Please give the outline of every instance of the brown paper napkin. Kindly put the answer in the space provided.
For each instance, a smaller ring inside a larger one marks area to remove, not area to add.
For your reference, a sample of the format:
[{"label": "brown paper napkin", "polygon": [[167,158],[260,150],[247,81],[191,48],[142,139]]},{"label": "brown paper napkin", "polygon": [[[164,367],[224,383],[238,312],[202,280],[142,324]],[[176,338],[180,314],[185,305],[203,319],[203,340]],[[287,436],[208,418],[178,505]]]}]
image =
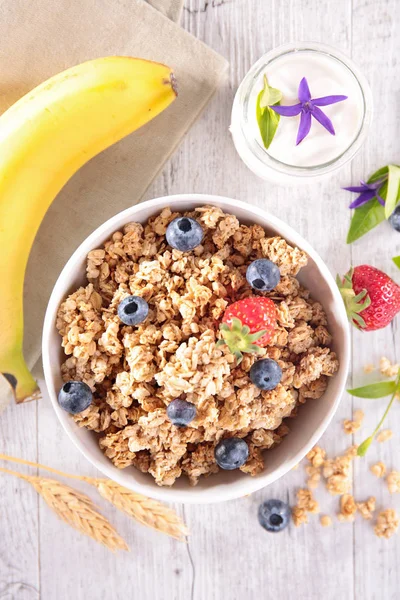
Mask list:
[{"label": "brown paper napkin", "polygon": [[[50,208],[42,224],[32,250],[27,271],[24,297],[25,321],[24,351],[29,368],[33,367],[40,357],[42,325],[48,299],[58,274],[71,254],[87,235],[108,218],[138,201],[204,107],[227,71],[226,61],[170,20],[179,18],[183,0],[152,0],[148,3],[141,0],[34,0],[2,0],[0,4],[0,113],[30,89],[59,71],[86,60],[107,55],[134,55],[165,63],[173,68],[177,77],[179,90],[178,98],[161,116],[91,161],[78,172],[61,192]],[[4,380],[0,382],[0,404],[4,403],[6,391]]]}]

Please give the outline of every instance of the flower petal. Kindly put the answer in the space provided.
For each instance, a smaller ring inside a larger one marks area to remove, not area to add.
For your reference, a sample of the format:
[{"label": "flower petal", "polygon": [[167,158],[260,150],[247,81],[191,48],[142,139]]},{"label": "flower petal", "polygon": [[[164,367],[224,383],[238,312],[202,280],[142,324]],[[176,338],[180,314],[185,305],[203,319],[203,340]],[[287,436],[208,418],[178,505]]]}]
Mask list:
[{"label": "flower petal", "polygon": [[309,88],[308,83],[305,77],[303,77],[299,85],[298,92],[298,97],[301,103],[303,103],[307,102],[311,100],[311,94]]},{"label": "flower petal", "polygon": [[385,206],[385,200],[378,194],[380,193],[377,193],[375,194],[377,199],[382,206]]},{"label": "flower petal", "polygon": [[300,123],[297,136],[296,145],[299,145],[304,138],[306,137],[310,130],[311,126],[311,112],[306,111],[308,112],[302,112],[300,120]]},{"label": "flower petal", "polygon": [[349,208],[352,209],[357,208],[368,202],[374,198],[375,197],[375,193],[373,190],[369,190],[364,192],[349,205]]},{"label": "flower petal", "polygon": [[360,186],[352,186],[341,188],[347,191],[358,193],[361,193],[370,189],[367,185],[364,185]]},{"label": "flower petal", "polygon": [[312,113],[311,113],[318,122],[333,135],[335,135],[335,131],[332,123],[330,119],[324,114],[322,110],[315,106],[312,111]]},{"label": "flower petal", "polygon": [[300,104],[295,104],[297,105],[285,106],[280,106],[278,105],[270,106],[271,109],[282,116],[286,116],[290,117],[292,116],[296,116],[300,113],[302,109],[302,105]]},{"label": "flower petal", "polygon": [[340,102],[345,100],[349,97],[342,95],[329,95],[331,96],[321,97],[323,98],[312,99],[312,104],[316,106],[325,106]]}]

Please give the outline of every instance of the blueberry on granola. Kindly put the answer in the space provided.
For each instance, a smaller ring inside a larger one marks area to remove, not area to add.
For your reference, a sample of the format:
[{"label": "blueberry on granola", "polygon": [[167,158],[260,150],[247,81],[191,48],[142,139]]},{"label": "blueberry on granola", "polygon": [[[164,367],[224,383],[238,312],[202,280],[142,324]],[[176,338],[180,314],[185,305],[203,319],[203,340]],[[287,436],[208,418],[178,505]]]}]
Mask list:
[{"label": "blueberry on granola", "polygon": [[389,222],[393,229],[399,232],[400,232],[400,203],[394,210],[392,214],[391,214],[389,218]]},{"label": "blueberry on granola", "polygon": [[276,287],[280,280],[280,271],[277,265],[268,259],[262,258],[251,262],[246,271],[246,278],[249,284],[252,288],[261,292],[266,292],[270,291]]},{"label": "blueberry on granola", "polygon": [[284,501],[272,499],[264,502],[259,506],[258,513],[258,519],[261,526],[269,532],[279,532],[286,528],[289,523],[290,517],[290,508]]},{"label": "blueberry on granola", "polygon": [[272,359],[268,358],[257,360],[252,366],[249,373],[250,379],[255,386],[263,390],[268,391],[275,389],[280,382],[282,377],[282,371],[277,362]]},{"label": "blueberry on granola", "polygon": [[59,393],[58,398],[59,406],[71,414],[76,414],[80,413],[89,407],[92,402],[92,393],[90,388],[86,383],[79,381],[69,381],[64,384]]},{"label": "blueberry on granola", "polygon": [[130,326],[137,325],[144,321],[148,317],[149,308],[147,302],[142,298],[138,296],[128,296],[119,303],[117,312],[120,319],[124,324]]},{"label": "blueberry on granola", "polygon": [[177,217],[168,226],[166,232],[166,238],[169,245],[173,248],[182,251],[188,251],[192,250],[201,244],[203,237],[203,230],[200,224],[195,219],[187,217]]},{"label": "blueberry on granola", "polygon": [[243,439],[235,437],[227,438],[220,441],[215,448],[214,454],[217,463],[219,467],[225,470],[233,470],[239,468],[246,462],[249,455],[249,449],[247,443]]},{"label": "blueberry on granola", "polygon": [[171,401],[167,408],[167,415],[172,424],[179,427],[184,427],[188,425],[196,416],[196,407],[193,403],[180,399],[176,399]]}]

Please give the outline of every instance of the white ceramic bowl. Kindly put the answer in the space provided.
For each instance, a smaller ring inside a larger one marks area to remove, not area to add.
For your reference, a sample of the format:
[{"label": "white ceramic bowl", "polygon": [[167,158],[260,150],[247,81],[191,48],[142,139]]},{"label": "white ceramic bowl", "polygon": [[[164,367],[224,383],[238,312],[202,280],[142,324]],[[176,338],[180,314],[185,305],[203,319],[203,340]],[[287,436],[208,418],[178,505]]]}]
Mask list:
[{"label": "white ceramic bowl", "polygon": [[[166,501],[194,503],[206,503],[222,501],[243,496],[262,488],[282,476],[303,458],[324,432],[338,407],[346,381],[349,358],[349,330],[344,306],[333,277],[324,263],[312,247],[290,227],[277,218],[258,208],[233,199],[209,195],[187,194],[159,198],[133,206],[111,218],[90,235],[73,254],[60,274],[51,296],[46,313],[43,336],[43,360],[45,377],[52,403],[57,416],[69,436],[85,457],[105,475],[122,485],[137,492]],[[206,204],[215,205],[236,215],[242,223],[256,223],[262,226],[272,235],[280,235],[290,243],[303,249],[309,256],[309,264],[300,271],[299,279],[310,291],[313,298],[321,302],[327,314],[330,330],[333,335],[333,347],[340,361],[339,371],[330,381],[324,396],[316,401],[311,400],[300,409],[298,417],[290,422],[291,432],[278,447],[266,453],[266,464],[263,473],[253,478],[238,471],[222,471],[207,478],[202,478],[196,487],[190,487],[186,478],[182,477],[170,488],[157,486],[151,476],[140,472],[133,467],[120,471],[103,455],[93,432],[78,427],[70,416],[59,407],[56,396],[62,384],[60,365],[64,359],[60,337],[55,327],[56,313],[61,302],[80,285],[85,283],[85,259],[89,251],[100,246],[111,234],[130,221],[145,222],[151,216],[160,212],[162,208],[169,206],[175,211],[187,211]]]}]

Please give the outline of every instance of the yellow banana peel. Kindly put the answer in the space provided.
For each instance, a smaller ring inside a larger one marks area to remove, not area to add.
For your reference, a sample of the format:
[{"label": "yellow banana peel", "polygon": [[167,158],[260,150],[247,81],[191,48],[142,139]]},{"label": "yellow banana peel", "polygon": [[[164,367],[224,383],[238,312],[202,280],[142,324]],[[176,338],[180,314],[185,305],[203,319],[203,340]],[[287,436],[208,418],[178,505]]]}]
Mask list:
[{"label": "yellow banana peel", "polygon": [[126,57],[105,57],[86,62],[58,74],[31,91],[0,116],[0,371],[12,385],[16,401],[20,402],[38,397],[39,389],[23,358],[23,283],[28,256],[38,228],[48,208],[60,190],[75,172],[92,157],[148,122],[166,108],[176,97],[175,79],[170,68],[164,65],[141,59]]}]

